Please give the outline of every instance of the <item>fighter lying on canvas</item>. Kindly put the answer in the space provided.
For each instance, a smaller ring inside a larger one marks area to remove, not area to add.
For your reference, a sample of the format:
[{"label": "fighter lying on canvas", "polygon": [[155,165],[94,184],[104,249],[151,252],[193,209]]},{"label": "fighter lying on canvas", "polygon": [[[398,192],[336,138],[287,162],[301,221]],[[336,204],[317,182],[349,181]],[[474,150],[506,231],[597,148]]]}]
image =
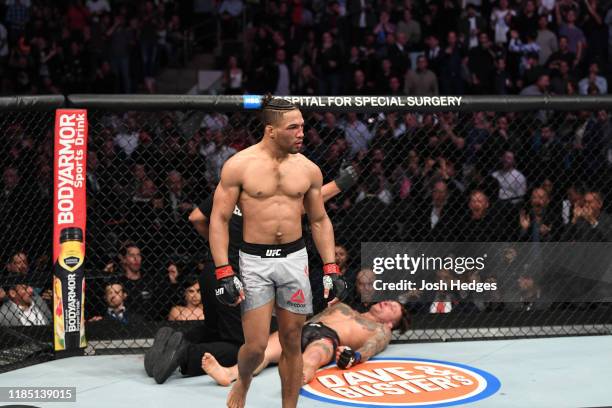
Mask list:
[{"label": "fighter lying on canvas", "polygon": [[[313,378],[317,369],[334,361],[339,367],[344,369],[367,360],[385,349],[389,343],[392,330],[399,330],[401,334],[407,330],[409,323],[408,312],[398,301],[385,301],[374,304],[366,313],[359,313],[342,303],[335,304],[312,318],[304,326],[302,332],[303,370],[303,383],[309,383]],[[237,379],[238,373],[237,366],[227,367],[222,367],[210,353],[205,353],[202,362],[204,370],[221,385],[227,386]],[[281,347],[277,332],[270,335],[265,353],[264,360],[254,373],[258,373],[270,364],[278,362],[281,354]]]}]

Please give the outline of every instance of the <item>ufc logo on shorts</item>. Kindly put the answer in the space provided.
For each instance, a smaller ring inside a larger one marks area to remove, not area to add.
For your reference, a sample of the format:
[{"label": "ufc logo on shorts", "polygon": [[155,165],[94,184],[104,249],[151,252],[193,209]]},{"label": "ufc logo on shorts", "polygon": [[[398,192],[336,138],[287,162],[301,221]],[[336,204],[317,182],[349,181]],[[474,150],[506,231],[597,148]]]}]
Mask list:
[{"label": "ufc logo on shorts", "polygon": [[269,257],[277,257],[281,255],[281,250],[279,249],[268,249],[266,252],[266,256]]},{"label": "ufc logo on shorts", "polygon": [[224,294],[224,288],[220,287],[222,288],[219,288],[215,289],[215,292],[216,296],[220,296]]}]

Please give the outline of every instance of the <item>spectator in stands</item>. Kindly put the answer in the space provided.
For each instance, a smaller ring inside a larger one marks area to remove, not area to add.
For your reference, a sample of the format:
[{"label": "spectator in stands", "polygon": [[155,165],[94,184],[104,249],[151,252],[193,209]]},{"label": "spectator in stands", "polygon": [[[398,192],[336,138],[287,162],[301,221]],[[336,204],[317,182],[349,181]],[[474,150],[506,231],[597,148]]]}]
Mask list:
[{"label": "spectator in stands", "polygon": [[320,93],[323,95],[338,95],[341,87],[342,57],[342,53],[333,36],[330,32],[324,32],[322,36],[322,44],[320,48],[320,52],[317,58],[320,68],[321,66],[320,83]]},{"label": "spectator in stands", "polygon": [[560,36],[567,37],[568,50],[576,55],[576,59],[579,63],[584,55],[586,44],[586,38],[582,30],[576,26],[576,12],[572,9],[568,10],[564,17],[565,23],[562,22],[563,20],[557,8],[557,20],[559,23],[559,27],[558,31]]},{"label": "spectator in stands", "polygon": [[37,295],[32,287],[24,283],[12,283],[8,285],[6,292],[7,300],[0,307],[0,326],[41,326],[50,325],[52,321],[51,311],[43,299]]},{"label": "spectator in stands", "polygon": [[444,95],[465,94],[465,77],[464,73],[465,69],[464,63],[465,51],[462,43],[458,42],[456,31],[449,31],[447,35],[445,48],[439,59],[438,81],[439,80],[440,93]]},{"label": "spectator in stands", "polygon": [[184,299],[183,301],[184,305],[177,305],[172,308],[169,313],[168,318],[169,321],[180,321],[203,320],[205,319],[200,290],[200,284],[197,277],[188,277],[183,280],[182,288]]},{"label": "spectator in stands", "polygon": [[419,44],[421,40],[421,26],[419,22],[413,19],[412,11],[410,8],[406,7],[403,12],[403,19],[398,22],[396,30],[398,35],[404,35],[406,42],[406,47],[411,51],[416,49]]},{"label": "spectator in stands", "polygon": [[578,84],[579,93],[582,95],[589,95],[589,87],[595,86],[598,94],[608,94],[608,86],[607,81],[604,77],[599,75],[600,70],[598,63],[594,62],[589,65],[589,71],[587,76],[579,81]]},{"label": "spectator in stands", "polygon": [[104,291],[104,298],[106,305],[106,310],[104,316],[94,316],[87,321],[92,322],[102,321],[109,322],[118,323],[122,325],[143,323],[144,319],[140,314],[133,312],[133,309],[126,306],[126,299],[128,298],[128,294],[124,288],[123,284],[119,281],[111,280],[105,284]]},{"label": "spectator in stands", "polygon": [[486,32],[482,32],[478,35],[479,41],[479,45],[470,50],[468,56],[468,65],[471,75],[471,81],[473,93],[478,94],[485,94],[490,92],[492,87],[492,81],[494,70],[495,53],[491,45],[488,34]]},{"label": "spectator in stands", "polygon": [[165,312],[158,309],[159,296],[163,296],[160,291],[159,284],[155,282],[154,276],[145,273],[141,271],[142,261],[142,255],[139,247],[135,242],[128,241],[122,245],[119,251],[120,271],[119,280],[122,284],[127,297],[126,304],[127,308],[145,317],[154,319]]},{"label": "spectator in stands", "polygon": [[559,49],[550,56],[547,62],[547,64],[550,68],[554,68],[558,66],[559,61],[563,60],[567,63],[570,69],[574,69],[578,62],[576,54],[569,49],[569,44],[567,36],[559,36]]},{"label": "spectator in stands", "polygon": [[548,15],[542,14],[538,16],[538,28],[536,40],[540,50],[539,53],[539,65],[545,66],[551,55],[558,51],[558,43],[557,36],[548,27]]},{"label": "spectator in stands", "polygon": [[428,69],[428,62],[426,57],[421,55],[417,59],[417,66],[416,70],[408,70],[406,74],[404,85],[404,93],[408,95],[438,95],[438,80],[435,73]]},{"label": "spectator in stands", "polygon": [[453,227],[454,218],[458,215],[456,211],[449,203],[449,194],[447,182],[440,180],[433,183],[431,190],[431,200],[426,204],[422,204],[414,213],[413,218],[409,223],[410,227],[408,236],[405,240],[414,240],[417,236],[419,241],[428,242],[445,241],[449,239],[449,234]]},{"label": "spectator in stands", "polygon": [[566,197],[562,203],[562,220],[565,227],[564,231],[566,231],[571,222],[574,218],[574,210],[578,207],[584,207],[584,190],[580,185],[576,183],[577,184],[570,184],[566,191]]},{"label": "spectator in stands", "polygon": [[559,60],[556,66],[557,68],[553,71],[554,75],[551,80],[551,86],[550,84],[551,93],[558,95],[563,95],[568,94],[568,86],[576,82],[575,78],[574,78],[569,65],[565,60]]},{"label": "spectator in stands", "polygon": [[494,33],[494,40],[495,44],[502,46],[506,44],[508,40],[507,36],[512,18],[516,16],[516,13],[513,9],[509,8],[509,4],[508,0],[500,0],[498,6],[493,9],[490,20],[491,20],[492,29]]},{"label": "spectator in stands", "polygon": [[206,159],[206,172],[208,181],[210,186],[218,185],[217,184],[220,178],[220,174],[223,164],[229,157],[233,156],[236,152],[235,148],[230,147],[223,131],[221,130],[214,130],[212,133],[212,139],[209,143],[202,146],[200,152]]},{"label": "spectator in stands", "polygon": [[228,58],[228,62],[223,74],[223,85],[225,89],[225,94],[241,94],[243,86],[244,79],[242,70],[238,64],[238,60],[236,56],[233,55]]},{"label": "spectator in stands", "polygon": [[538,18],[537,14],[536,3],[534,0],[528,0],[523,3],[523,8],[513,20],[512,23],[513,28],[515,29],[523,35],[525,35],[528,33],[535,33],[538,27],[537,22]]},{"label": "spectator in stands", "polygon": [[174,219],[174,221],[178,223],[182,220],[186,223],[188,214],[190,213],[194,206],[194,201],[190,196],[189,192],[186,191],[184,179],[181,173],[175,170],[171,170],[168,174],[166,180],[167,196],[166,201],[169,205],[170,213]]},{"label": "spectator in stands", "polygon": [[309,95],[313,96],[318,94],[319,84],[319,80],[315,75],[311,66],[309,65],[305,65],[301,67],[300,73],[297,80],[296,89],[292,94],[303,95]]},{"label": "spectator in stands", "polygon": [[481,112],[475,112],[472,117],[473,122],[467,132],[466,141],[466,164],[476,164],[477,158],[484,144],[490,136],[489,131],[489,127],[485,115]]},{"label": "spectator in stands", "polygon": [[[347,248],[351,254],[358,254],[361,242],[369,242],[372,237],[376,236],[378,241],[382,242],[392,240],[393,230],[392,224],[396,220],[387,216],[388,206],[381,198],[385,192],[381,187],[381,178],[370,172],[370,176],[366,178],[361,195],[363,198],[354,204],[347,212],[345,220],[361,220],[360,224],[349,223],[345,226],[341,228],[341,235],[347,243]],[[368,214],[367,218],[363,218],[365,214]]]},{"label": "spectator in stands", "polygon": [[555,131],[551,124],[543,124],[539,131],[534,133],[529,153],[530,157],[529,164],[526,168],[526,177],[531,180],[541,176],[542,171],[538,169],[546,169],[547,174],[560,175],[564,173],[565,159],[567,154],[566,149],[559,140]]},{"label": "spectator in stands", "polygon": [[549,208],[550,200],[549,194],[544,188],[538,187],[531,192],[530,208],[524,208],[520,210],[519,223],[520,227],[519,238],[521,240],[532,242],[548,242],[556,240],[559,234],[559,229],[558,214],[554,214]]},{"label": "spectator in stands", "polygon": [[306,141],[305,145],[304,154],[312,161],[320,167],[324,164],[327,147],[323,141],[316,127],[312,127],[306,131],[305,137]]},{"label": "spectator in stands", "polygon": [[463,220],[457,223],[454,232],[448,236],[451,241],[455,240],[465,242],[495,242],[499,240],[506,241],[510,238],[507,233],[506,226],[491,212],[489,199],[483,191],[475,190],[470,193],[468,206],[470,211]]},{"label": "spectator in stands", "polygon": [[523,149],[522,142],[518,139],[509,125],[509,120],[507,116],[502,115],[497,118],[496,127],[492,134],[484,141],[481,148],[478,153],[478,157],[477,166],[481,166],[485,174],[489,174],[496,170],[499,163],[499,159],[506,151],[517,152]]},{"label": "spectator in stands", "polygon": [[133,113],[128,113],[125,128],[119,131],[114,138],[114,143],[120,150],[126,158],[131,157],[132,153],[136,150],[139,144],[139,132],[140,128],[137,119]]},{"label": "spectator in stands", "polygon": [[537,80],[534,84],[527,86],[520,92],[521,95],[526,96],[537,96],[546,95],[549,93],[550,83],[550,79],[549,74],[543,73],[539,75]]},{"label": "spectator in stands", "polygon": [[434,35],[428,35],[425,39],[425,43],[427,48],[425,50],[425,54],[428,61],[428,67],[438,76],[441,71],[442,67],[443,57],[442,50],[440,46],[440,39]]},{"label": "spectator in stands", "polygon": [[343,129],[339,126],[337,122],[337,118],[335,114],[331,112],[326,112],[324,115],[324,120],[319,124],[318,129],[319,135],[325,144],[325,145],[329,147],[334,144],[337,140],[346,138]]},{"label": "spectator in stands", "polygon": [[527,181],[524,175],[519,170],[515,168],[515,157],[513,152],[509,151],[505,151],[501,158],[501,169],[492,173],[492,176],[500,183],[499,200],[508,200],[515,204],[521,202],[527,190]]},{"label": "spectator in stands", "polygon": [[5,278],[9,280],[14,280],[22,282],[27,282],[28,285],[33,288],[35,293],[41,296],[43,300],[48,301],[52,300],[51,283],[51,275],[40,271],[31,267],[27,254],[23,251],[17,251],[11,255],[9,260],[6,265],[6,273]]},{"label": "spectator in stands", "polygon": [[389,83],[390,79],[394,76],[395,72],[394,68],[391,62],[388,58],[384,58],[381,62],[380,67],[377,71],[375,82],[376,89],[383,91],[387,94],[389,91]]},{"label": "spectator in stands", "polygon": [[289,95],[291,94],[290,90],[292,86],[289,68],[286,63],[286,53],[284,49],[280,48],[276,51],[275,63],[276,71],[276,78],[274,94],[277,95]]},{"label": "spectator in stands", "polygon": [[349,112],[347,115],[347,119],[344,128],[344,134],[346,135],[346,139],[350,147],[350,157],[354,157],[359,151],[368,150],[369,144],[373,137],[370,131],[362,121],[358,119],[356,112]]},{"label": "spectator in stands", "polygon": [[135,40],[135,33],[126,23],[124,15],[120,14],[114,16],[114,23],[105,33],[110,42],[110,48],[109,53],[111,66],[115,75],[121,80],[121,88],[124,93],[129,93],[133,91],[130,69],[131,69],[130,60],[130,47]]},{"label": "spectator in stands", "polygon": [[344,246],[340,244],[336,244],[335,249],[335,257],[336,263],[339,267],[342,275],[346,277],[350,276],[349,267],[350,265],[348,252]]},{"label": "spectator in stands", "polygon": [[233,39],[237,36],[239,25],[239,17],[243,11],[243,4],[242,0],[224,0],[219,4],[218,13],[221,17],[221,21],[222,35],[224,39]]},{"label": "spectator in stands", "polygon": [[507,303],[506,306],[511,310],[524,311],[545,310],[550,306],[550,302],[547,299],[541,286],[537,281],[534,272],[530,271],[530,266],[526,264],[517,279],[517,285],[519,290],[518,295],[518,302]]},{"label": "spectator in stands", "polygon": [[353,75],[353,79],[351,85],[349,85],[347,95],[371,95],[375,93],[373,88],[367,83],[364,71],[360,69],[356,69]]},{"label": "spectator in stands", "polygon": [[603,205],[603,199],[600,192],[591,190],[586,193],[582,205],[576,205],[574,208],[571,224],[565,233],[564,240],[568,241],[587,242],[612,242],[612,216],[602,211]]},{"label": "spectator in stands", "polygon": [[376,278],[376,276],[371,269],[362,269],[357,273],[355,281],[355,289],[354,294],[351,298],[350,307],[359,312],[367,311],[374,302],[373,297],[375,290],[373,285]]},{"label": "spectator in stands", "polygon": [[486,32],[487,25],[485,20],[481,16],[477,14],[476,7],[472,4],[466,4],[466,12],[465,16],[459,19],[459,32],[463,37],[468,49],[476,48],[479,44],[479,34],[482,32]]}]

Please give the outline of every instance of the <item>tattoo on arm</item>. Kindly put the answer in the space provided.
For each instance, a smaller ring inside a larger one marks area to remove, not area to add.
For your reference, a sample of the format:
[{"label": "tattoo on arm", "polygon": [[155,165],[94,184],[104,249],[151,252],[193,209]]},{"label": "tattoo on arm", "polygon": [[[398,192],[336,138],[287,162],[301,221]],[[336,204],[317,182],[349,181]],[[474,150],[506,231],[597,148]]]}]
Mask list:
[{"label": "tattoo on arm", "polygon": [[361,361],[364,362],[382,351],[386,348],[389,343],[391,339],[391,331],[385,328],[380,327],[374,336],[373,336],[358,350],[361,355]]}]

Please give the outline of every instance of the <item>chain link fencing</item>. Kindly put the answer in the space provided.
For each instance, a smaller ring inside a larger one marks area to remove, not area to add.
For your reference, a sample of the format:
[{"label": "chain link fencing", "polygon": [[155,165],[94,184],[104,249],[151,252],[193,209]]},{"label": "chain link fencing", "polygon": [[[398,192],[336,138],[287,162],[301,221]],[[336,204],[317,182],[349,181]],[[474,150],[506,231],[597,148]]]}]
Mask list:
[{"label": "chain link fencing", "polygon": [[[344,166],[352,165],[358,175],[356,184],[325,202],[336,233],[337,259],[352,288],[348,303],[362,312],[370,305],[367,294],[377,276],[362,264],[361,242],[458,243],[484,243],[498,256],[490,269],[458,273],[443,267],[424,275],[427,281],[496,283],[514,296],[511,303],[497,293],[475,294],[467,290],[403,291],[399,298],[411,312],[412,325],[404,335],[394,335],[394,342],[597,334],[610,333],[612,317],[605,277],[584,277],[583,284],[605,288],[604,297],[585,290],[576,296],[576,281],[539,273],[521,254],[536,242],[562,249],[571,242],[603,243],[612,241],[612,223],[608,219],[612,197],[612,120],[608,111],[588,106],[558,109],[534,103],[538,109],[517,105],[494,105],[483,99],[477,110],[438,109],[407,112],[391,108],[330,109],[311,107],[303,110],[305,122],[303,154],[322,168],[324,183],[333,183]],[[197,278],[211,267],[207,242],[198,234],[188,218],[197,207],[203,208],[218,183],[222,165],[231,155],[259,141],[264,130],[255,113],[226,105],[193,106],[179,97],[156,103],[132,104],[130,100],[93,102],[72,99],[73,106],[88,109],[89,131],[87,188],[86,329],[88,343],[87,354],[138,352],[151,345],[156,330],[166,324],[185,331],[210,317],[200,303],[205,292]],[[26,217],[4,217],[4,222],[23,223],[21,231],[27,231],[30,259],[50,253],[50,204],[37,198],[44,171],[33,166],[50,152],[52,113],[42,121],[21,116],[4,115],[3,128],[17,122],[30,129],[37,147],[26,165],[32,181],[21,185],[25,199],[3,201],[30,214]],[[323,266],[307,231],[315,310],[323,308],[321,281]],[[3,168],[14,166],[8,154]],[[550,287],[554,296],[541,296]],[[48,258],[45,271],[51,271]],[[48,166],[52,157],[44,157]]]},{"label": "chain link fencing", "polygon": [[52,232],[53,170],[53,137],[54,109],[63,105],[64,97],[25,98],[2,98],[0,105],[0,134],[2,138],[0,162],[2,200],[0,202],[1,256],[0,318],[0,371],[7,366],[16,367],[27,361],[42,361],[53,357],[51,252]]}]

